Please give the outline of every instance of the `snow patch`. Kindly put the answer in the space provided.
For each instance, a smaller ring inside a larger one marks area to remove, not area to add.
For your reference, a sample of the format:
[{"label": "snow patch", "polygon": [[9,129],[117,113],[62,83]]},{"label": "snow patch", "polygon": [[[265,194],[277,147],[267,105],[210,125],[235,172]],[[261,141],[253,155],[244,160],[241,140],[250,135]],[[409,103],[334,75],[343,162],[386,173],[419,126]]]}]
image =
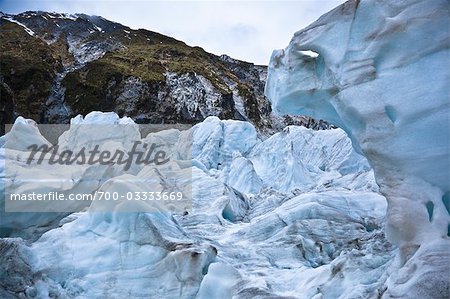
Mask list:
[{"label": "snow patch", "polygon": [[31,36],[36,36],[35,32],[34,32],[25,25],[22,23],[18,21],[17,21],[11,17],[5,17],[3,18],[13,23],[17,24],[22,27],[25,31],[27,33]]}]

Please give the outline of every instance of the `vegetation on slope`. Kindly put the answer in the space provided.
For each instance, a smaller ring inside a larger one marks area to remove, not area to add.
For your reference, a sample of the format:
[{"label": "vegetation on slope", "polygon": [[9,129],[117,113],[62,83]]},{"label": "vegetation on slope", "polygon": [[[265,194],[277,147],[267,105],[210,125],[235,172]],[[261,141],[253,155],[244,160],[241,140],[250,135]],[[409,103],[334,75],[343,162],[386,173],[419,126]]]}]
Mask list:
[{"label": "vegetation on slope", "polygon": [[49,93],[56,72],[61,66],[58,60],[54,58],[54,53],[46,43],[39,39],[33,37],[26,33],[19,25],[9,22],[5,22],[0,28],[0,85],[1,89],[0,100],[0,123],[8,123],[12,122],[15,113],[28,116],[34,119],[39,120]]}]

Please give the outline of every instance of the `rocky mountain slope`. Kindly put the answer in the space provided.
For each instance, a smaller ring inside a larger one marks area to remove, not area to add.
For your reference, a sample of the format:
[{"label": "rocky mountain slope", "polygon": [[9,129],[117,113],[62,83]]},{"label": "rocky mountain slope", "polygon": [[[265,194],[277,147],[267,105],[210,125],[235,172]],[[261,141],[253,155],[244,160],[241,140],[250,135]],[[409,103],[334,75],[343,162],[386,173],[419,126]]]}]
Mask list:
[{"label": "rocky mountain slope", "polygon": [[328,124],[305,117],[277,117],[272,114],[270,105],[264,94],[266,67],[236,60],[224,55],[218,56],[205,52],[201,47],[191,47],[180,41],[148,30],[133,30],[120,24],[109,21],[101,17],[78,14],[74,15],[42,12],[26,12],[16,15],[0,14],[0,40],[1,58],[0,79],[1,87],[0,124],[11,123],[19,115],[31,118],[41,123],[65,123],[78,114],[86,114],[93,110],[114,111],[119,115],[132,117],[137,123],[196,123],[211,115],[226,119],[249,120],[257,127],[269,132],[281,129],[287,124],[301,124],[315,128],[326,128]]}]

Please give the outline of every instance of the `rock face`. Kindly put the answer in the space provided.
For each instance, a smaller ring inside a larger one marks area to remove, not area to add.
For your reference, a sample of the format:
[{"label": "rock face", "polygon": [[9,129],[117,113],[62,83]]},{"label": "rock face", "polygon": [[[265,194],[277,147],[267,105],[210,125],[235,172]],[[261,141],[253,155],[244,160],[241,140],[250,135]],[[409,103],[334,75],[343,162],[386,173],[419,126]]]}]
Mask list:
[{"label": "rock face", "polygon": [[270,103],[264,95],[266,67],[236,60],[225,55],[215,56],[198,47],[191,47],[178,40],[147,30],[135,30],[99,17],[80,14],[75,15],[40,12],[26,12],[16,15],[0,14],[1,61],[0,76],[2,102],[0,106],[0,125],[13,122],[18,115],[31,118],[40,123],[65,123],[78,114],[86,114],[94,110],[113,111],[122,116],[128,116],[140,123],[197,123],[209,116],[217,116],[223,119],[249,120],[261,131],[270,133],[282,129],[286,125],[297,124],[319,129],[329,128],[328,124],[305,117],[279,117],[272,114]]},{"label": "rock face", "polygon": [[[277,112],[304,114],[327,120],[345,130],[351,138],[355,148],[366,156],[374,170],[377,182],[388,201],[386,228],[388,238],[400,248],[399,265],[401,269],[389,279],[385,296],[419,298],[447,296],[449,287],[450,217],[449,199],[450,183],[450,112],[449,89],[450,72],[448,67],[449,55],[449,1],[408,1],[404,2],[370,1],[349,1],[326,14],[308,27],[296,33],[286,49],[275,51],[270,62],[266,93]],[[432,286],[428,291],[426,284]]]}]

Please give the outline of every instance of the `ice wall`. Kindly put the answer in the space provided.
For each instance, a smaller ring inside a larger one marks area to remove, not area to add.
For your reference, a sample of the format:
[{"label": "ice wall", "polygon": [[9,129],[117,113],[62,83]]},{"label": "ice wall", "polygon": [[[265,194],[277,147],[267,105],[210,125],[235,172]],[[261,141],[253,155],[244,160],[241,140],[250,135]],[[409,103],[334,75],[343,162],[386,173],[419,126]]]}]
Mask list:
[{"label": "ice wall", "polygon": [[[429,1],[369,1],[349,1],[326,14],[308,27],[296,33],[286,49],[273,52],[270,64],[266,92],[275,110],[281,113],[302,114],[324,119],[342,127],[350,135],[354,147],[365,155],[374,169],[377,182],[388,201],[386,231],[390,240],[400,248],[399,264],[405,272],[391,278],[385,296],[399,296],[420,297],[425,285],[420,286],[425,280],[412,270],[420,267],[429,281],[429,292],[448,292],[450,219],[449,198],[450,184],[449,137],[450,133],[449,68],[449,2],[437,0]],[[395,279],[404,283],[403,287],[398,286]]]}]

